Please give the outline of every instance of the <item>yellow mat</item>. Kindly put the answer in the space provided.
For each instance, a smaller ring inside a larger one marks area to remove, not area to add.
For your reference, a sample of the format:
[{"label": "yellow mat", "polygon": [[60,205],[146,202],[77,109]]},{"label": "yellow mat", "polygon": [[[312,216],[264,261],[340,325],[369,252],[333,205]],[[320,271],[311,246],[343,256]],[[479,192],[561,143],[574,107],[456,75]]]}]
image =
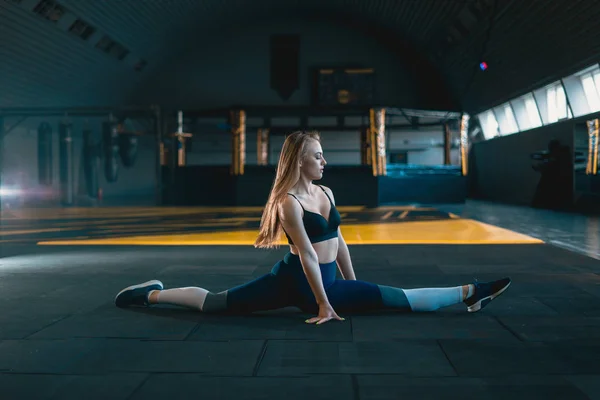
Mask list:
[{"label": "yellow mat", "polygon": [[[544,242],[538,239],[505,229],[468,219],[461,219],[456,217],[448,220],[355,224],[346,224],[341,227],[342,233],[348,245],[417,244],[538,244]],[[166,245],[178,246],[189,245],[193,246],[208,245],[253,245],[258,230],[232,230],[217,232],[173,233],[166,235],[125,236],[117,238],[103,238],[74,240],[66,239],[62,240],[40,241],[39,245]],[[287,243],[284,236],[279,242],[283,245]]]}]

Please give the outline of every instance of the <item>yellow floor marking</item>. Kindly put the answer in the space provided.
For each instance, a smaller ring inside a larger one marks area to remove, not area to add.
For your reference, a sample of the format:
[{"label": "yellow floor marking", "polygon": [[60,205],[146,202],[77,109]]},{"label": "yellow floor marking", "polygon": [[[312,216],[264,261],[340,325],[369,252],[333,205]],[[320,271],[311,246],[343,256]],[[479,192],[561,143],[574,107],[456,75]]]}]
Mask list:
[{"label": "yellow floor marking", "polygon": [[[349,224],[342,226],[342,233],[348,245],[385,244],[526,244],[543,243],[543,241],[505,229],[467,219],[453,219],[455,220],[416,222],[359,224]],[[252,245],[256,238],[257,230],[241,230],[239,231],[192,233],[183,233],[164,235],[149,235],[115,238],[102,238],[83,240],[55,240],[37,242],[41,245]],[[283,236],[279,244],[286,244],[286,240]]]},{"label": "yellow floor marking", "polygon": [[384,216],[383,215],[381,219],[383,220],[387,220],[392,214],[393,216],[394,211],[391,211],[387,212]]},{"label": "yellow floor marking", "polygon": [[42,228],[38,229],[32,229],[10,230],[3,230],[5,229],[0,230],[0,236],[16,235],[37,234],[35,233],[55,232],[66,231],[81,230],[78,228]]},{"label": "yellow floor marking", "polygon": [[410,210],[405,210],[407,211],[402,212],[402,214],[398,216],[398,219],[402,219],[406,217],[408,215],[409,211]]},{"label": "yellow floor marking", "polygon": [[380,206],[372,210],[387,211],[385,210],[400,211],[409,210],[422,209],[415,206]]}]

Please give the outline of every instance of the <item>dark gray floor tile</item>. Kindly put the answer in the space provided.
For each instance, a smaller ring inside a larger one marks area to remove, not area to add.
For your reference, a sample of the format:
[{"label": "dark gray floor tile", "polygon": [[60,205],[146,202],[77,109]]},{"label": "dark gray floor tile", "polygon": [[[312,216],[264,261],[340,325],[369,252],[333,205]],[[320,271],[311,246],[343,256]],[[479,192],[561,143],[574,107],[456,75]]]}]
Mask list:
[{"label": "dark gray floor tile", "polygon": [[600,365],[597,360],[600,360],[600,345],[596,340],[592,341],[587,340],[579,342],[573,342],[575,341],[549,343],[545,346],[548,353],[558,357],[571,365],[572,374],[600,374]]},{"label": "dark gray floor tile", "polygon": [[466,398],[470,399],[479,398],[484,398],[485,392],[485,387],[483,381],[477,378],[449,377],[438,377],[434,378],[424,377],[408,377],[400,375],[357,375],[356,378],[358,386],[358,395],[361,400],[386,400],[409,399],[451,399]]},{"label": "dark gray floor tile", "polygon": [[586,399],[585,395],[576,387],[567,380],[554,377],[524,376],[515,378],[509,376],[496,379],[456,377],[429,378],[396,376],[392,375],[376,376],[357,375],[360,400],[387,400],[407,398],[412,399],[484,399],[511,400],[521,399],[525,400],[534,399]]},{"label": "dark gray floor tile", "polygon": [[76,366],[81,373],[89,374],[123,372],[169,372],[176,373],[191,372],[225,376],[251,376],[256,363],[263,350],[264,341],[199,342],[189,341],[143,341],[114,339],[106,342],[104,346],[88,353]]},{"label": "dark gray floor tile", "polygon": [[591,400],[600,400],[600,375],[572,375],[563,377],[570,382],[575,386],[582,392]]},{"label": "dark gray floor tile", "polygon": [[0,340],[11,339],[22,339],[27,337],[68,317],[69,314],[42,313],[37,315],[19,313],[18,310],[7,310],[0,314]]},{"label": "dark gray floor tile", "polygon": [[349,320],[338,322],[331,322],[318,326],[314,324],[306,324],[304,320],[315,315],[304,314],[293,308],[260,313],[249,316],[235,316],[225,315],[219,316],[203,315],[199,322],[198,328],[187,340],[244,340],[285,339],[290,340],[297,339],[319,341],[352,341],[352,326]]},{"label": "dark gray floor tile", "polygon": [[121,373],[123,374],[97,375],[84,376],[80,375],[74,376],[69,376],[69,380],[60,386],[48,399],[53,400],[78,400],[82,399],[89,400],[128,400],[132,394],[142,383],[147,378],[147,374],[143,374]]},{"label": "dark gray floor tile", "polygon": [[569,374],[575,371],[573,364],[569,360],[565,360],[558,355],[551,353],[549,348],[545,346],[537,346],[520,343],[495,342],[490,340],[485,341],[465,340],[440,340],[441,345],[448,358],[460,376],[472,377],[523,374],[541,375],[546,374]]},{"label": "dark gray floor tile", "polygon": [[24,374],[0,373],[0,397],[4,400],[45,400],[49,399],[63,386],[69,383],[72,377],[64,375],[60,376],[54,375]]},{"label": "dark gray floor tile", "polygon": [[454,376],[455,372],[436,342],[374,342],[340,343],[285,341],[270,341],[258,372],[259,376],[297,376],[319,374],[392,373],[419,376]]},{"label": "dark gray floor tile", "polygon": [[578,315],[584,315],[590,317],[600,317],[600,299],[587,293],[582,293],[577,296],[572,298],[558,297],[549,297],[543,296],[537,297],[538,300],[551,308],[561,315],[569,316]]},{"label": "dark gray floor tile", "polygon": [[200,312],[182,309],[168,310],[154,308],[135,311],[135,309],[119,309],[111,305],[99,308],[96,312],[76,315],[64,319],[32,335],[30,339],[50,339],[88,337],[107,338],[134,338],[160,340],[181,340],[186,338],[197,325]]},{"label": "dark gray floor tile", "polygon": [[600,298],[600,279],[599,281],[600,275],[596,274],[593,274],[593,278],[589,279],[588,280],[587,282],[577,283],[576,286],[587,293],[596,297],[596,298]]},{"label": "dark gray floor tile", "polygon": [[537,341],[544,342],[563,341],[592,339],[600,337],[600,318],[577,316],[538,316],[534,317],[520,316],[502,316],[498,318],[505,326],[525,341]]},{"label": "dark gray floor tile", "polygon": [[512,293],[509,288],[509,291],[505,292],[502,296],[497,298],[491,303],[481,312],[489,316],[550,316],[557,315],[557,312],[546,304],[542,303],[539,299],[531,297],[516,297],[511,295]]},{"label": "dark gray floor tile", "polygon": [[352,316],[352,330],[355,341],[376,341],[409,340],[464,339],[488,339],[508,341],[519,341],[516,337],[502,326],[496,319],[479,313],[480,315],[450,314],[439,311],[435,313],[421,313],[375,316]]},{"label": "dark gray floor tile", "polygon": [[512,296],[525,297],[544,297],[571,298],[584,297],[589,298],[590,295],[583,290],[565,281],[547,281],[527,282],[521,281],[516,278],[511,277],[513,281],[509,290]]},{"label": "dark gray floor tile", "polygon": [[135,394],[130,400],[146,400],[150,398],[165,398],[171,400],[185,400],[193,398],[200,398],[209,400],[228,399],[235,400],[274,399],[299,400],[312,399],[310,400],[353,399],[353,392],[351,379],[348,375],[299,377],[238,377],[234,378],[220,377],[208,377],[192,374],[154,374]]},{"label": "dark gray floor tile", "polygon": [[50,373],[55,374],[78,373],[77,365],[84,359],[88,352],[103,351],[105,340],[85,339],[77,339],[75,340],[8,340],[0,342],[0,369],[11,372],[32,373]]}]

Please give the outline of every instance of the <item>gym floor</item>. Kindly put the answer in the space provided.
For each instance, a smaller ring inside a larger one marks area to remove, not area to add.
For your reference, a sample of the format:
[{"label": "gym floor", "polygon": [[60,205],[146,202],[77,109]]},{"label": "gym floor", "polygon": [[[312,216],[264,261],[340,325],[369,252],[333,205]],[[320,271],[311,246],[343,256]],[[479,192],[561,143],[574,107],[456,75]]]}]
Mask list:
[{"label": "gym floor", "polygon": [[167,287],[200,286],[217,292],[266,273],[288,249],[265,251],[251,247],[262,210],[254,208],[116,208],[3,211],[0,229],[0,291],[4,306],[0,318],[0,399],[96,399],[200,398],[373,399],[478,399],[590,399],[600,397],[600,258],[599,219],[523,208],[471,202],[464,206],[377,208],[339,207],[344,219],[343,232],[351,251],[358,279],[407,288],[456,285],[511,276],[514,285],[480,313],[467,314],[462,304],[431,313],[415,314],[384,313],[346,316],[346,321],[318,326],[303,324],[307,316],[292,308],[244,317],[207,316],[195,311],[165,306],[142,309],[116,309],[113,296],[126,285],[160,278]]}]

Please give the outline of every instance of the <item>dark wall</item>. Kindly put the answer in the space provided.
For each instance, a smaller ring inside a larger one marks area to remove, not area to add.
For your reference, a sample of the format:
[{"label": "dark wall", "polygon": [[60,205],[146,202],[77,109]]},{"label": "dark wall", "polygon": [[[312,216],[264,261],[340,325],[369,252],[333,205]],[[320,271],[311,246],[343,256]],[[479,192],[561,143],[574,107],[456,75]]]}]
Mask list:
[{"label": "dark wall", "polygon": [[[231,176],[229,167],[221,166],[188,166],[183,168],[177,168],[173,176],[167,168],[163,168],[164,196],[165,203],[170,205],[245,206],[265,206],[275,175],[275,166],[246,166],[244,176]],[[372,175],[370,168],[358,166],[356,167],[336,167],[329,170],[328,177],[314,183],[329,186],[335,194],[336,205],[358,205],[375,206],[377,202],[377,180]],[[169,184],[170,176],[174,177],[174,185]]]},{"label": "dark wall", "polygon": [[[386,204],[404,204],[408,203],[431,204],[465,202],[465,180],[462,176],[450,175],[423,175],[396,177],[387,176],[374,177],[370,166],[337,166],[329,169],[324,178],[313,183],[328,186],[334,192],[336,206],[358,206],[375,207]],[[240,206],[265,206],[275,175],[275,166],[247,166],[243,176],[231,176],[228,167],[218,166],[188,166],[183,168],[177,168],[172,176],[166,167],[163,171],[164,187],[163,197],[167,205]]]},{"label": "dark wall", "polygon": [[[319,19],[302,20],[298,18],[283,21],[255,23],[237,27],[229,27],[190,39],[190,44],[180,57],[169,61],[164,69],[145,81],[134,97],[137,103],[154,103],[183,108],[213,108],[228,107],[235,104],[250,105],[309,105],[311,100],[311,69],[318,67],[367,67],[376,69],[377,104],[414,107],[426,105],[414,103],[421,98],[416,80],[406,67],[412,61],[392,51],[374,38],[345,26]],[[291,34],[299,36],[299,88],[287,99],[283,100],[271,86],[271,66],[270,37],[277,34]]]},{"label": "dark wall", "polygon": [[[470,179],[471,197],[495,201],[529,206],[533,205],[541,183],[541,173],[536,171],[531,167],[537,162],[531,159],[532,153],[548,150],[549,141],[556,140],[573,151],[574,131],[574,120],[569,120],[515,134],[476,143],[470,149]],[[571,186],[566,188],[572,197],[573,191],[572,180]],[[564,182],[559,184],[564,186]]]}]

